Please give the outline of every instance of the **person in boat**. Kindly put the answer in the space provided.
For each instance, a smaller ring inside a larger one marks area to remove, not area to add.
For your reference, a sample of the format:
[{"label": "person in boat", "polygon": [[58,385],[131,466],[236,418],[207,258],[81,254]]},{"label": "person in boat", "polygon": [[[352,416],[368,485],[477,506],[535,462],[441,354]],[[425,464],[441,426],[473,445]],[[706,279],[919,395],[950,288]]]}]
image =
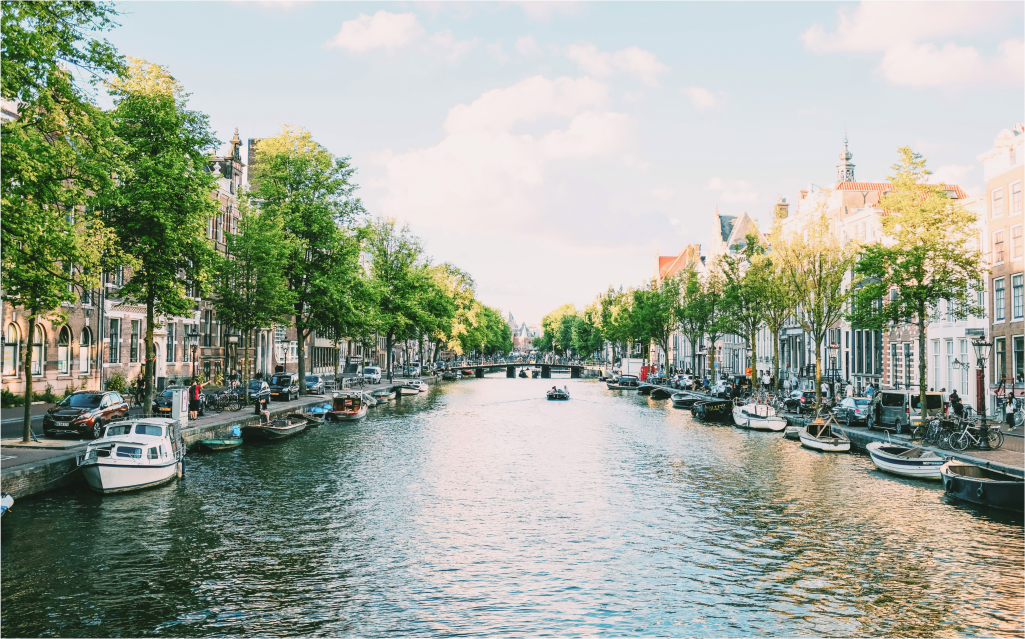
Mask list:
[{"label": "person in boat", "polygon": [[210,379],[202,383],[199,382],[198,378],[194,377],[192,380],[192,384],[189,389],[189,412],[190,420],[195,420],[198,416],[198,412],[200,408],[201,396],[202,389],[206,384],[210,383]]}]

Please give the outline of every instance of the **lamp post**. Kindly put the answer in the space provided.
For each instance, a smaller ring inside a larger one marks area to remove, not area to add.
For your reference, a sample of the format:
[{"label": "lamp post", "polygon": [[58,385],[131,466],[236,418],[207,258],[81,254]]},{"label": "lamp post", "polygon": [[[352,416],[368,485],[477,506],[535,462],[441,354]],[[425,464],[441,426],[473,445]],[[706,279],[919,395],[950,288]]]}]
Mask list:
[{"label": "lamp post", "polygon": [[233,376],[238,367],[237,358],[237,351],[239,339],[238,335],[229,335],[228,339],[229,365],[229,369]]},{"label": "lamp post", "polygon": [[484,349],[485,343],[482,339],[481,348],[481,363],[483,366],[484,362]]},{"label": "lamp post", "polygon": [[980,429],[981,433],[981,438],[980,449],[989,449],[988,438],[988,428],[985,401],[985,368],[986,362],[990,354],[993,343],[986,341],[984,336],[980,336],[973,340],[973,345],[977,358],[977,410],[981,416],[982,420]]},{"label": "lamp post", "polygon": [[195,378],[196,374],[196,354],[199,338],[198,327],[193,327],[186,335],[187,344],[190,350],[192,359],[192,377]]}]

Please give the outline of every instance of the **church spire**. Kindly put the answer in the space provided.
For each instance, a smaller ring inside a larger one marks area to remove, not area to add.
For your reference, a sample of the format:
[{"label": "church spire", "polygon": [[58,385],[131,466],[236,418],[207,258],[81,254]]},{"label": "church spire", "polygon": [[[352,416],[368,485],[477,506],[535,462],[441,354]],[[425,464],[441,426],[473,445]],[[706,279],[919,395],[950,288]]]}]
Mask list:
[{"label": "church spire", "polygon": [[854,171],[855,165],[851,163],[852,155],[848,148],[848,141],[846,127],[845,128],[843,144],[843,150],[839,155],[841,162],[837,166],[837,183],[848,182],[855,182]]}]

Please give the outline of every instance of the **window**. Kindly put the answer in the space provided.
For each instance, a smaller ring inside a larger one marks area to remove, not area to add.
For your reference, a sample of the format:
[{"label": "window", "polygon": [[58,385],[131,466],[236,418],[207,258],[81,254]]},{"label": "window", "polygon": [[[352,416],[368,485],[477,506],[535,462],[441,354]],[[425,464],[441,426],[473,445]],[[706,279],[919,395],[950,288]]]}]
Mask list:
[{"label": "window", "polygon": [[1006,376],[1006,339],[1001,337],[995,340],[994,353],[994,370],[995,382],[998,383]]},{"label": "window", "polygon": [[890,377],[891,385],[895,385],[897,379],[898,361],[899,357],[897,344],[893,343],[891,346],[891,358]]},{"label": "window", "polygon": [[110,319],[109,338],[109,363],[116,363],[120,362],[120,319]]},{"label": "window", "polygon": [[912,349],[910,343],[904,343],[904,351],[903,358],[905,366],[904,366],[905,388],[911,385],[911,371],[913,366],[912,357]]},{"label": "window", "polygon": [[999,217],[1003,215],[1003,197],[1001,188],[997,188],[992,191],[992,217]]},{"label": "window", "polygon": [[[946,354],[947,376],[947,381],[943,388],[952,389],[954,381],[953,366],[953,359],[954,345],[953,340],[946,340]],[[939,383],[939,379],[937,376],[936,382],[937,386]]]},{"label": "window", "polygon": [[1019,320],[1023,318],[1023,274],[1012,275],[1012,316],[1014,320]]},{"label": "window", "polygon": [[211,346],[211,335],[212,315],[212,311],[208,310],[204,312],[204,328],[203,345],[207,347]]},{"label": "window", "polygon": [[940,348],[939,340],[933,340],[933,363],[934,367],[933,376],[934,384],[936,384],[940,378],[940,368],[939,364]]},{"label": "window", "polygon": [[140,320],[131,320],[130,349],[130,363],[137,363],[139,360],[139,344]]},{"label": "window", "polygon": [[92,289],[84,289],[81,296],[81,304],[84,306],[92,306]]},{"label": "window", "polygon": [[[961,366],[961,394],[967,397],[969,392],[968,385],[968,370]],[[960,349],[960,362],[968,362],[968,339],[959,339]]]},{"label": "window", "polygon": [[1010,202],[1012,214],[1022,213],[1022,199],[1021,182],[1016,182],[1010,186],[1011,202]]},{"label": "window", "polygon": [[17,376],[20,362],[20,330],[16,324],[10,322],[4,335],[4,341],[2,371],[3,376]]},{"label": "window", "polygon": [[34,328],[34,337],[32,347],[32,375],[43,375],[43,364],[45,353],[44,344],[45,346],[45,331],[37,324]]},{"label": "window", "polygon": [[175,362],[175,352],[176,348],[175,341],[175,333],[176,325],[170,322],[167,326],[166,355],[165,360],[167,362]]},{"label": "window", "polygon": [[158,459],[158,451],[157,447],[149,447],[147,453],[147,459]]},{"label": "window", "polygon": [[1000,263],[1004,262],[1004,234],[1003,230],[994,232],[993,238],[993,255],[994,263]]},{"label": "window", "polygon": [[1005,295],[1004,278],[999,278],[994,281],[994,321],[999,322],[1005,320]]},{"label": "window", "polygon": [[1023,254],[1023,248],[1022,225],[1011,227],[1011,259],[1021,258]]},{"label": "window", "polygon": [[1025,382],[1025,336],[1013,336],[1014,357],[1015,383],[1020,383]]},{"label": "window", "polygon": [[66,375],[70,374],[71,364],[71,331],[67,326],[63,326],[59,334],[58,341],[58,373]]},{"label": "window", "polygon": [[81,333],[80,338],[80,374],[86,374],[90,371],[92,340],[91,330],[88,328],[84,328]]}]

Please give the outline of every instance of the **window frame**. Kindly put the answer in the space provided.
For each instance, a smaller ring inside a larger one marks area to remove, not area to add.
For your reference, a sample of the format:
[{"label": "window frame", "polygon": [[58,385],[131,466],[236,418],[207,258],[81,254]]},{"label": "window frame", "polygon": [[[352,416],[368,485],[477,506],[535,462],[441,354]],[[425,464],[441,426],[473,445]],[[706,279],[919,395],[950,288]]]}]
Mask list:
[{"label": "window frame", "polygon": [[993,323],[1004,322],[1006,318],[1006,300],[1005,277],[994,278],[993,295],[994,304],[993,311]]},{"label": "window frame", "polygon": [[1012,313],[1011,317],[1012,321],[1022,320],[1025,316],[1025,275],[1020,273],[1011,275],[1012,300]]},{"label": "window frame", "polygon": [[108,363],[121,363],[120,345],[121,341],[121,318],[110,318],[108,328],[108,339],[109,343],[108,358]]},{"label": "window frame", "polygon": [[994,189],[990,192],[991,208],[993,218],[1002,217],[1004,214],[1003,199],[1002,186]]}]

